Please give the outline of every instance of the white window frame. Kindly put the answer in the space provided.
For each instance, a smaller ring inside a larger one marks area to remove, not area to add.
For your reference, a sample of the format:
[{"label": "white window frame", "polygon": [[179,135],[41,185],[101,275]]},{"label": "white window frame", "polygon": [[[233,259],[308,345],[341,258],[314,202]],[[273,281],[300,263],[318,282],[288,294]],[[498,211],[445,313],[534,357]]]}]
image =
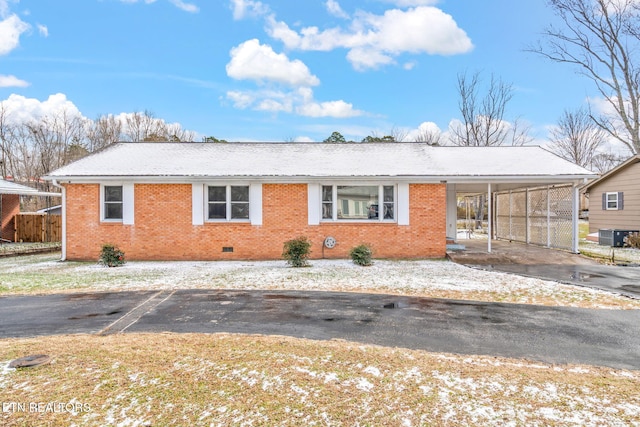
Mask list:
[{"label": "white window frame", "polygon": [[[606,205],[606,210],[619,210],[619,193],[617,192],[606,192],[606,197],[605,201]],[[615,200],[610,200],[609,196],[615,196]],[[616,205],[612,207],[611,207],[609,203],[613,203]]]},{"label": "white window frame", "polygon": [[[212,183],[204,186],[204,217],[206,222],[221,223],[231,222],[246,223],[250,223],[252,219],[252,212],[253,208],[252,197],[252,186],[248,184],[242,183],[224,184],[226,183]],[[208,193],[209,187],[225,187],[226,191],[225,201],[226,205],[226,218],[209,218],[209,207],[210,203]],[[231,205],[232,207],[231,194],[231,187],[246,187],[248,190],[248,201],[245,203],[248,205],[249,213],[248,218],[232,218]]]},{"label": "white window frame", "polygon": [[[100,221],[104,223],[121,223],[127,225],[134,225],[134,183],[112,182],[114,183],[104,183],[100,185]],[[122,187],[122,218],[106,218],[106,208],[105,187]]]},{"label": "white window frame", "polygon": [[[394,183],[382,183],[376,182],[374,183],[321,183],[318,190],[319,206],[319,221],[323,223],[337,222],[342,223],[398,223],[399,219],[398,209],[399,189],[399,185]],[[376,219],[344,219],[338,218],[338,186],[345,186],[378,187],[378,202],[379,206],[378,210],[379,214]],[[384,212],[384,187],[393,187],[393,194],[394,198],[393,203],[394,215],[394,219],[384,219],[384,215],[379,215]],[[332,186],[332,218],[323,218],[323,214],[324,204],[322,199],[323,189],[326,186]]]}]

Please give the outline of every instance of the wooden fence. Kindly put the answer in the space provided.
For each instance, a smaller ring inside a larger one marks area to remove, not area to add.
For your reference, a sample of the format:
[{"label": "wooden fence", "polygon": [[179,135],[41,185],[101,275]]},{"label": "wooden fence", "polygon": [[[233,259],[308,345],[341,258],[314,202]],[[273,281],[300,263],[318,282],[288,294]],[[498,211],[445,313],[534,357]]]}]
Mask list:
[{"label": "wooden fence", "polygon": [[16,233],[16,242],[57,242],[61,241],[62,233],[62,219],[61,215],[44,214],[34,213],[19,213],[14,218],[14,222]]}]

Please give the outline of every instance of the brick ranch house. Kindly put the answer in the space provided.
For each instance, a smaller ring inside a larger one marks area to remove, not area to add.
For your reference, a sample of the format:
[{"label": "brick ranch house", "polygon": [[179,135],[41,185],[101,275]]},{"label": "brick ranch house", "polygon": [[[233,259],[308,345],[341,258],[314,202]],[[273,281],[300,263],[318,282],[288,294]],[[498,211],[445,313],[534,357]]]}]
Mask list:
[{"label": "brick ranch house", "polygon": [[[283,143],[117,143],[55,171],[46,177],[63,190],[63,260],[96,260],[103,242],[118,245],[130,260],[247,260],[280,259],[284,241],[306,235],[312,242],[312,258],[345,258],[352,247],[365,242],[373,246],[376,258],[428,258],[445,256],[448,236],[456,237],[456,195],[465,192],[488,191],[572,182],[576,188],[595,175],[538,147],[433,147],[417,143],[347,144]],[[328,236],[335,240],[335,245],[324,245]]]}]

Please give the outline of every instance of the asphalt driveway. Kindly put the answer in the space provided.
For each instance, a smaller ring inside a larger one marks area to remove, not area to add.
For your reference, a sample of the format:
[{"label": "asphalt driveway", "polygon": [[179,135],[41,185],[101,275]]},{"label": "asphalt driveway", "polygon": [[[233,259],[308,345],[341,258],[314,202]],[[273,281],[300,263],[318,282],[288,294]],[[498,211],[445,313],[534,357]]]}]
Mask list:
[{"label": "asphalt driveway", "polygon": [[370,344],[473,355],[487,355],[529,359],[550,363],[580,363],[628,369],[640,369],[640,310],[598,310],[392,296],[387,295],[324,292],[278,291],[182,290],[178,291],[113,292],[4,297],[0,297],[0,338],[79,333],[104,334],[139,332],[175,332],[216,333],[220,332],[281,335],[313,339],[342,339]]}]

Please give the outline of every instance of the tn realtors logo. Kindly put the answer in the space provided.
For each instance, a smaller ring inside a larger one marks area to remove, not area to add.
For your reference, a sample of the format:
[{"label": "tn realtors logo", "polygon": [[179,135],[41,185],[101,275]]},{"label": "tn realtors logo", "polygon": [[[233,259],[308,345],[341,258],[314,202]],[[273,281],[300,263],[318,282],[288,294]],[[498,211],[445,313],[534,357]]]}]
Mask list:
[{"label": "tn realtors logo", "polygon": [[1,402],[2,412],[5,413],[67,413],[76,414],[90,412],[91,408],[89,404],[76,402]]}]

